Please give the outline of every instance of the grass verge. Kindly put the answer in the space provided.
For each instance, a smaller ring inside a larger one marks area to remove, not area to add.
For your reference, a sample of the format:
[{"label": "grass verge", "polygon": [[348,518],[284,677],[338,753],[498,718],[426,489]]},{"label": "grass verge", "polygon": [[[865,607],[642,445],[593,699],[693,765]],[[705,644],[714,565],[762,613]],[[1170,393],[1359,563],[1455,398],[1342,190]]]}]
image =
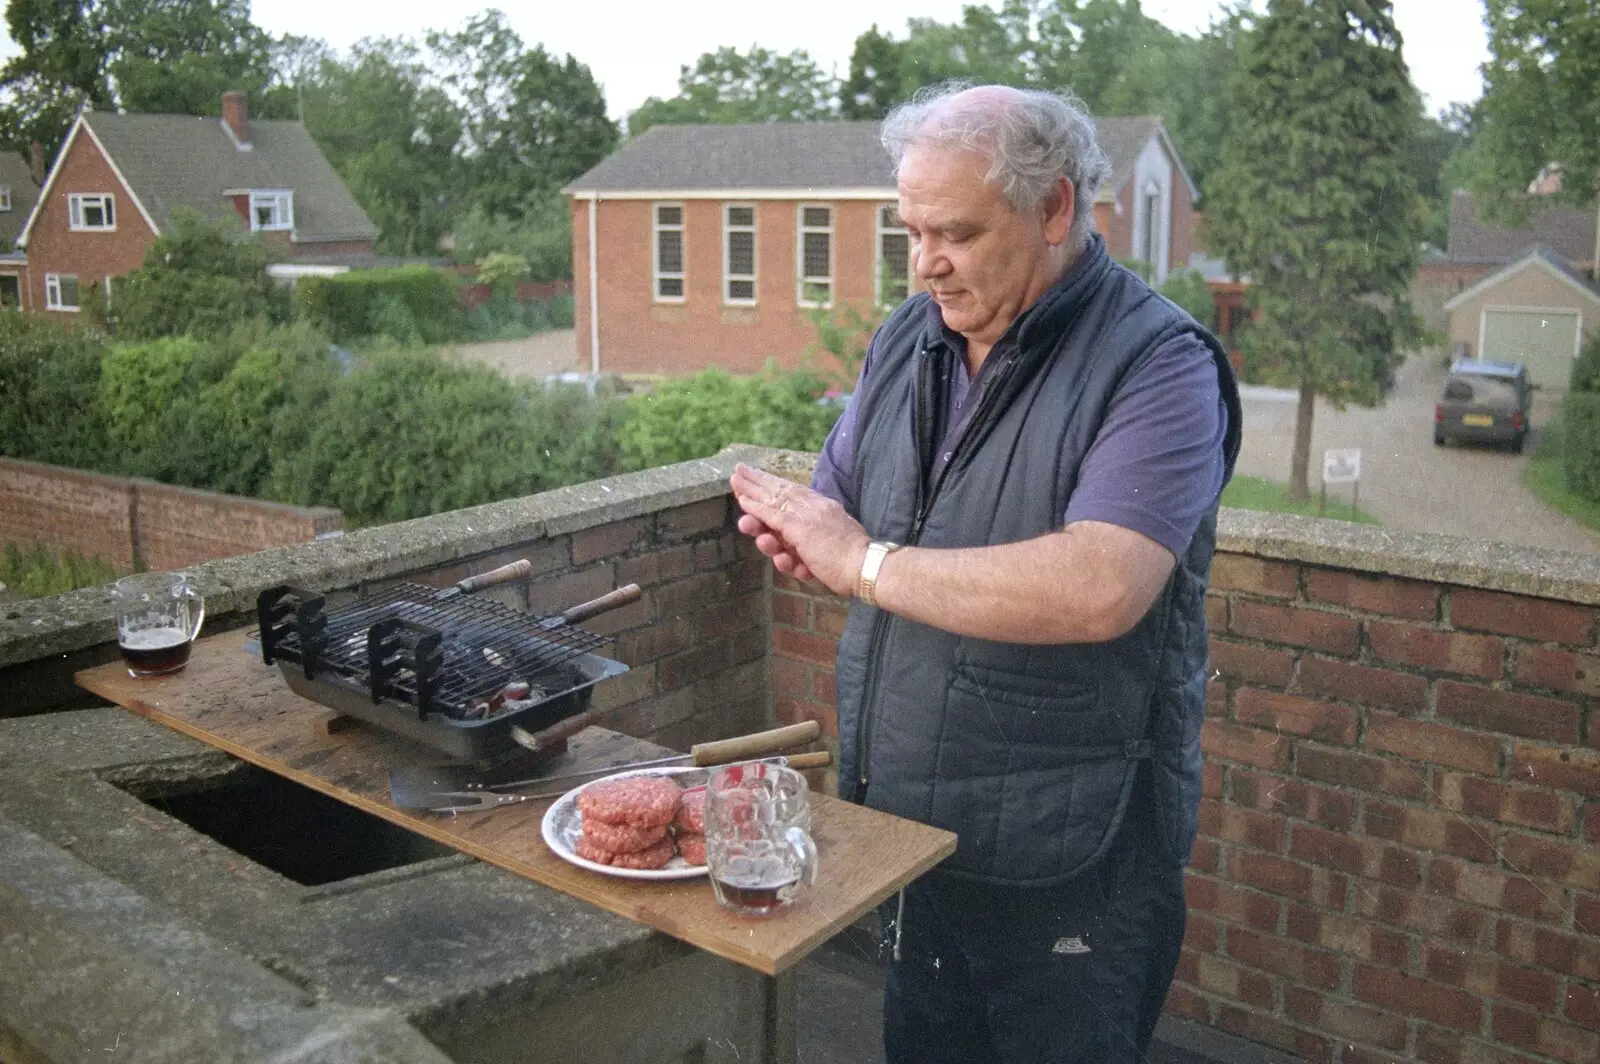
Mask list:
[{"label": "grass verge", "polygon": [[1381,525],[1381,521],[1367,512],[1354,509],[1343,489],[1330,490],[1326,513],[1318,514],[1318,499],[1296,500],[1289,497],[1287,486],[1262,478],[1247,476],[1234,476],[1222,493],[1221,503],[1224,507],[1351,521],[1364,524]]},{"label": "grass verge", "polygon": [[1600,530],[1600,504],[1572,493],[1567,486],[1563,463],[1564,425],[1558,416],[1542,428],[1538,448],[1523,472],[1522,482],[1543,504],[1578,521],[1591,529]]},{"label": "grass verge", "polygon": [[70,552],[55,553],[40,545],[24,548],[8,543],[0,553],[0,583],[16,598],[42,597],[109,583],[123,574],[100,558],[84,558]]}]

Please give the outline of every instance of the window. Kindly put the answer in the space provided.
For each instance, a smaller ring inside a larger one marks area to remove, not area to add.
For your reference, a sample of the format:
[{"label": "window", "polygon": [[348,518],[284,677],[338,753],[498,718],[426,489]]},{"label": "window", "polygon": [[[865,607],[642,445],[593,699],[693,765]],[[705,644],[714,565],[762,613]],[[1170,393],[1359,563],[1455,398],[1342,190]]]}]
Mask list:
[{"label": "window", "polygon": [[0,275],[0,311],[11,310],[20,310],[21,304],[21,291],[19,278],[15,275]]},{"label": "window", "polygon": [[756,302],[756,249],[755,206],[729,204],[724,206],[724,303],[753,306]]},{"label": "window", "polygon": [[250,222],[252,231],[280,231],[293,229],[293,192],[285,190],[253,191],[250,195]]},{"label": "window", "polygon": [[1153,186],[1147,186],[1143,197],[1144,239],[1140,257],[1150,272],[1148,279],[1153,285],[1165,279],[1160,274],[1157,261],[1160,247],[1159,232],[1160,219],[1159,190]]},{"label": "window", "polygon": [[76,312],[79,308],[79,290],[78,279],[75,275],[53,274],[45,274],[46,308],[54,310]]},{"label": "window", "polygon": [[683,302],[685,298],[684,210],[681,204],[656,204],[654,208],[653,243],[653,280],[655,300],[661,302]]},{"label": "window", "polygon": [[10,186],[6,185],[0,185],[0,213],[9,213],[12,209],[12,198]]},{"label": "window", "polygon": [[909,235],[894,206],[884,205],[878,209],[878,226],[876,283],[877,299],[879,307],[893,307],[907,299],[910,289],[910,240]]},{"label": "window", "polygon": [[69,202],[69,226],[70,230],[93,231],[113,231],[115,227],[115,215],[112,194],[70,194],[68,198]]},{"label": "window", "polygon": [[799,208],[798,281],[797,304],[803,307],[832,306],[832,207],[802,204]]}]

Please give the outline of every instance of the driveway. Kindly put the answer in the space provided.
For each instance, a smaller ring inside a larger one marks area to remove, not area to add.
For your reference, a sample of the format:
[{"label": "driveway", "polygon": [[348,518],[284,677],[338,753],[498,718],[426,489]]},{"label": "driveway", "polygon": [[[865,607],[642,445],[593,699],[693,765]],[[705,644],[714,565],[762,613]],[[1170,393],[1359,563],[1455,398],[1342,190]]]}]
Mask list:
[{"label": "driveway", "polygon": [[[1600,535],[1541,504],[1521,483],[1521,475],[1538,443],[1540,426],[1555,415],[1556,401],[1536,399],[1533,427],[1524,456],[1489,448],[1437,447],[1432,443],[1432,409],[1444,376],[1433,355],[1408,357],[1385,404],[1375,409],[1351,407],[1341,413],[1319,399],[1313,424],[1311,490],[1318,492],[1322,450],[1326,448],[1360,447],[1362,451],[1361,505],[1391,528],[1573,551],[1600,551]],[[1293,396],[1254,388],[1244,402],[1245,424],[1238,472],[1281,482],[1288,481],[1295,415]],[[1348,502],[1350,487],[1340,485],[1328,490]]]},{"label": "driveway", "polygon": [[574,329],[563,329],[539,333],[525,339],[449,345],[440,351],[464,361],[476,362],[515,378],[539,378],[577,370],[577,347]]}]

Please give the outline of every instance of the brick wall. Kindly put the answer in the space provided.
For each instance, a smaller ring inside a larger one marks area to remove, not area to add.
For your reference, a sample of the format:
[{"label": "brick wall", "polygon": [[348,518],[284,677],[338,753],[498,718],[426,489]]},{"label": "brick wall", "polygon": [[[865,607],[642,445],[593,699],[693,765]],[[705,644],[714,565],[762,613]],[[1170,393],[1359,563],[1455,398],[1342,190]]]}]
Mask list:
[{"label": "brick wall", "polygon": [[[1201,829],[1189,872],[1190,927],[1168,1011],[1323,1063],[1587,1064],[1600,1059],[1600,730],[1591,700],[1600,695],[1600,655],[1592,606],[1231,554],[1218,554],[1208,606],[1213,636]],[[843,603],[777,577],[772,598],[772,679],[777,720],[817,719],[836,737],[832,653],[843,622]]]},{"label": "brick wall", "polygon": [[616,643],[598,651],[630,665],[630,672],[596,687],[594,706],[606,710],[605,726],[682,751],[701,741],[757,731],[771,726],[767,661],[769,639],[767,563],[735,529],[728,497],[720,497],[523,544],[404,578],[441,587],[525,556],[535,565],[531,580],[482,594],[498,594],[510,605],[548,616],[629,583],[638,583],[646,594],[638,602],[583,623],[585,629],[616,637]]},{"label": "brick wall", "polygon": [[90,557],[97,556],[120,568],[181,569],[203,562],[311,540],[343,528],[340,512],[326,508],[305,508],[29,462],[0,458],[0,541],[27,546],[36,543]]}]

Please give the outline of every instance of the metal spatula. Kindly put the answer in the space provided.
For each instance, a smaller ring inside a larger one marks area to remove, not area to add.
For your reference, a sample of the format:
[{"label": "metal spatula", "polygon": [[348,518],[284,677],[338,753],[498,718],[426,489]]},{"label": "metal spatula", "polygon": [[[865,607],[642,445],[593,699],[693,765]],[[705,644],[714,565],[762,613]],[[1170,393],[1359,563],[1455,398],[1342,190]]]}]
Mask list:
[{"label": "metal spatula", "polygon": [[695,745],[690,753],[652,760],[603,766],[584,772],[558,776],[536,776],[484,785],[478,772],[470,766],[395,766],[389,769],[390,801],[398,808],[431,809],[452,804],[446,796],[467,792],[503,792],[527,787],[566,784],[569,788],[584,780],[636,768],[681,765],[709,766],[759,758],[813,742],[820,738],[820,728],[814,720],[793,725]]},{"label": "metal spatula", "polygon": [[[572,788],[541,790],[537,792],[503,793],[485,790],[440,793],[432,796],[438,803],[426,807],[430,811],[440,813],[460,813],[481,811],[524,802],[559,798]],[[767,763],[782,765],[799,770],[828,767],[833,763],[830,751],[820,751],[759,759]],[[709,781],[712,765],[703,770],[687,772],[673,776],[679,785],[685,787],[703,786]],[[584,774],[580,779],[591,780],[600,777]],[[618,767],[609,772],[628,771]]]}]

